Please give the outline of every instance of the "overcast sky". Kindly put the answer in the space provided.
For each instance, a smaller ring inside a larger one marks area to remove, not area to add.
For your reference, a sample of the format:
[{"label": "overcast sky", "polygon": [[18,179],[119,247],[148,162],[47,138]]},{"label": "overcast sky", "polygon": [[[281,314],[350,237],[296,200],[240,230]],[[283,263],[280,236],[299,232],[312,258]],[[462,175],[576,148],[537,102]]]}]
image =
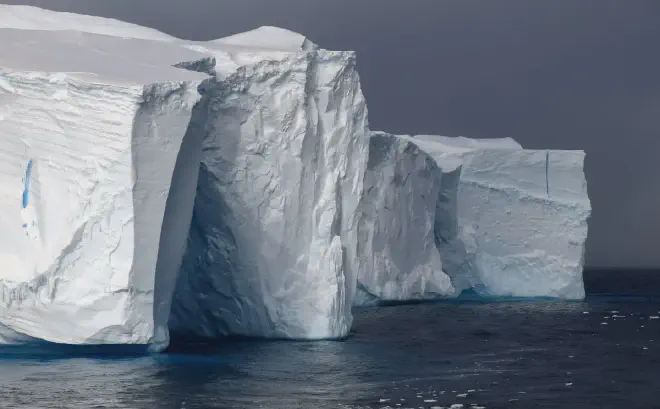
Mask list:
[{"label": "overcast sky", "polygon": [[363,88],[368,102],[371,128],[397,133],[421,133],[478,137],[512,137],[528,148],[583,149],[587,152],[586,172],[593,209],[588,241],[587,260],[588,266],[660,266],[660,99],[660,0],[190,0],[0,0],[0,3],[33,5],[59,10],[112,17],[152,27],[179,37],[198,40],[212,39],[270,24],[301,32],[326,49],[356,50]]}]

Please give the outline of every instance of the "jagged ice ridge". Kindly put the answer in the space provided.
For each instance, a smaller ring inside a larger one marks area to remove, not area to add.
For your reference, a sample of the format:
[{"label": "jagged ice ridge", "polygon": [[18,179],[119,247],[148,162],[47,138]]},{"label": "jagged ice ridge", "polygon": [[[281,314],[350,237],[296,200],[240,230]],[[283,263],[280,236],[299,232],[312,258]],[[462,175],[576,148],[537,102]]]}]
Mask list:
[{"label": "jagged ice ridge", "polygon": [[400,136],[369,132],[366,104],[360,88],[354,53],[323,50],[302,35],[270,26],[205,43],[181,40],[155,30],[111,19],[48,11],[32,7],[0,5],[0,227],[5,234],[0,238],[0,342],[13,343],[36,339],[72,344],[95,343],[149,344],[160,351],[169,343],[169,331],[205,336],[240,335],[279,338],[312,339],[345,337],[352,324],[351,306],[388,301],[454,296],[471,287],[493,295],[584,297],[581,275],[590,206],[583,171],[584,152],[523,150],[514,140],[479,140],[425,136]]}]

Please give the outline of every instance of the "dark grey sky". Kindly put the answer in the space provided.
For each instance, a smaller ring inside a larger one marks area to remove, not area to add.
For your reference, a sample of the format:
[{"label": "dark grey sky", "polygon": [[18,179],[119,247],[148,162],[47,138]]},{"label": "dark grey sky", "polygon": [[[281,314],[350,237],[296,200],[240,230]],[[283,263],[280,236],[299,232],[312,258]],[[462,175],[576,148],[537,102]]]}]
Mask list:
[{"label": "dark grey sky", "polygon": [[587,153],[587,176],[593,209],[588,242],[587,261],[588,266],[660,266],[660,59],[660,0],[318,0],[0,0],[8,4],[26,4],[60,10],[112,17],[152,27],[182,38],[201,40],[217,38],[263,25],[275,25],[303,33],[325,48],[356,50],[372,128],[398,133],[434,133],[452,136],[491,137],[513,137],[528,148],[584,149]]}]

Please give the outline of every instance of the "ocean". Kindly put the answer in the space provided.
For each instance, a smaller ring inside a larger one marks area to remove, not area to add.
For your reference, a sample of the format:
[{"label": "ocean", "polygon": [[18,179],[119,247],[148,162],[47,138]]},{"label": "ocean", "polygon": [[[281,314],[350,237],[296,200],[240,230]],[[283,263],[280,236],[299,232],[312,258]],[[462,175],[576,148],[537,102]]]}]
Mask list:
[{"label": "ocean", "polygon": [[516,299],[486,299],[467,295],[459,300],[361,309],[355,312],[354,332],[345,340],[336,342],[294,342],[235,339],[212,342],[176,340],[167,354],[151,355],[126,347],[79,347],[44,345],[25,347],[0,346],[0,408],[150,408],[271,408],[275,409],[376,408],[466,408],[636,408],[645,409],[660,408],[660,271],[586,271],[587,300],[576,302]]}]

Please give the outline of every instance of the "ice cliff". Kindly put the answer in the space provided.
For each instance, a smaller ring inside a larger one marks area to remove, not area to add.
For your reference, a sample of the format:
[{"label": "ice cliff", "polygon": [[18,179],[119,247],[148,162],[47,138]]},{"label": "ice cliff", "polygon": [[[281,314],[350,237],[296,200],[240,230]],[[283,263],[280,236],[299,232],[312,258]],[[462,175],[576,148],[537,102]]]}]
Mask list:
[{"label": "ice cliff", "polygon": [[[348,333],[352,318],[350,311],[357,271],[357,211],[365,171],[368,143],[365,100],[361,94],[353,52],[336,52],[302,47],[309,43],[297,35],[261,53],[269,59],[257,61],[253,50],[242,51],[232,50],[233,60],[248,62],[234,73],[219,72],[214,86],[206,95],[207,123],[193,221],[171,317],[171,326],[174,331],[210,336],[233,334],[268,337],[313,339],[343,336]],[[278,29],[266,28],[270,39],[285,37]],[[247,42],[251,36],[230,39],[233,47],[240,40]]]},{"label": "ice cliff", "polygon": [[359,306],[379,301],[398,301],[441,297],[452,294],[454,290],[449,278],[443,271],[443,264],[434,237],[437,208],[442,190],[441,170],[431,156],[422,151],[413,143],[392,135],[374,133],[370,138],[368,162],[361,202],[361,215],[358,230],[361,261],[358,278],[358,293],[353,302]]},{"label": "ice cliff", "polygon": [[[181,146],[199,95],[196,89],[208,75],[171,67],[180,60],[205,60],[208,56],[164,43],[149,43],[71,31],[52,33],[44,31],[0,29],[0,208],[0,323],[22,334],[56,342],[75,343],[145,343],[166,340],[167,320],[154,317],[153,306],[163,302],[168,307],[172,296],[157,291],[159,286],[173,287],[178,272],[160,264],[159,254],[167,253],[166,247],[159,251],[160,235],[171,221],[165,220],[166,200],[180,188],[170,184]],[[194,201],[188,193],[185,200]]]},{"label": "ice cliff", "polygon": [[402,136],[405,140],[412,141],[435,159],[445,179],[453,180],[455,187],[444,201],[447,205],[438,214],[435,233],[445,269],[458,291],[470,288],[491,296],[548,297],[579,299],[584,297],[582,274],[588,220],[591,210],[583,168],[585,153],[580,151],[542,150],[525,150],[511,138],[482,140],[423,135],[412,137]]},{"label": "ice cliff", "polygon": [[158,31],[119,21],[27,7],[0,5],[0,227],[4,233],[0,239],[0,343],[34,338],[63,343],[149,343],[158,351],[169,343],[169,331],[202,336],[238,335],[304,339],[345,337],[352,323],[351,306],[387,300],[422,299],[453,296],[470,287],[492,295],[583,297],[581,271],[589,203],[582,168],[583,152],[525,151],[514,140],[483,140],[370,133],[353,52],[326,51],[299,34],[270,26],[208,42],[183,41]]},{"label": "ice cliff", "polygon": [[[156,117],[184,127],[178,138],[166,137],[160,142],[173,150],[171,161],[135,155],[136,148],[143,146],[155,155],[161,155],[163,148],[130,141],[123,164],[135,180],[166,179],[169,192],[147,186],[147,196],[160,199],[162,225],[146,225],[137,219],[138,209],[128,208],[129,228],[150,230],[151,237],[141,243],[151,245],[149,252],[123,240],[132,253],[121,260],[125,275],[130,277],[140,264],[151,271],[151,287],[144,294],[142,308],[131,304],[116,312],[117,322],[96,315],[93,334],[56,337],[37,331],[30,333],[10,320],[22,307],[8,302],[0,322],[20,332],[58,342],[144,342],[155,334],[157,347],[168,343],[167,320],[175,331],[205,335],[235,334],[306,339],[342,337],[348,333],[352,318],[350,310],[357,277],[357,213],[367,158],[368,140],[365,103],[360,88],[353,53],[322,50],[301,35],[270,26],[211,42],[191,42],[157,35],[129,24],[92,17],[54,13],[32,8],[3,6],[0,10],[0,24],[20,29],[6,30],[29,45],[33,35],[49,41],[38,49],[63,56],[77,55],[100,66],[77,66],[78,58],[63,67],[37,66],[33,68],[64,78],[72,77],[68,72],[84,72],[94,79],[103,68],[117,74],[160,70],[199,79],[188,88],[195,97],[183,119],[164,109]],[[84,291],[89,287],[102,294],[115,291],[102,280],[113,275],[100,270],[98,281],[69,277],[71,268],[63,265],[61,274]],[[133,111],[124,112],[133,139],[152,142],[151,129],[171,126],[143,126]],[[34,279],[10,269],[14,279],[3,273],[8,286],[56,280],[39,269]],[[102,225],[97,241],[79,240],[116,257],[110,238],[101,237],[109,229]],[[87,118],[102,127],[109,113],[91,99],[85,105],[98,114]],[[33,297],[43,310],[56,311],[57,301],[38,293]],[[2,66],[13,71],[24,69],[15,62],[18,49],[6,51],[7,60]],[[160,167],[157,175],[140,172],[140,167],[152,162]],[[157,204],[148,202],[143,211],[153,218],[159,214]],[[71,312],[80,311],[85,302],[69,296]],[[129,178],[116,183],[126,190],[138,182]],[[109,328],[120,328],[124,338],[107,335]],[[76,265],[81,269],[91,268],[86,255]],[[132,60],[145,67],[122,66],[123,60]],[[74,233],[56,229],[63,238],[70,238]],[[154,253],[153,265],[146,265],[148,252]],[[55,109],[46,100],[44,116]],[[135,292],[128,281],[122,294]],[[149,54],[167,56],[162,60],[150,60]],[[67,49],[74,42],[85,51]],[[137,112],[143,109],[139,101],[133,103]],[[165,85],[177,78],[162,77]],[[26,127],[28,143],[34,134]],[[68,123],[63,124],[63,133],[69,134]],[[34,318],[34,327],[46,325]],[[72,207],[71,213],[77,214],[81,207]],[[51,32],[27,30],[36,27]],[[20,256],[16,265],[26,264]],[[169,303],[174,292],[174,309]],[[8,180],[17,177],[7,172]],[[105,187],[105,179],[96,184]]]}]

